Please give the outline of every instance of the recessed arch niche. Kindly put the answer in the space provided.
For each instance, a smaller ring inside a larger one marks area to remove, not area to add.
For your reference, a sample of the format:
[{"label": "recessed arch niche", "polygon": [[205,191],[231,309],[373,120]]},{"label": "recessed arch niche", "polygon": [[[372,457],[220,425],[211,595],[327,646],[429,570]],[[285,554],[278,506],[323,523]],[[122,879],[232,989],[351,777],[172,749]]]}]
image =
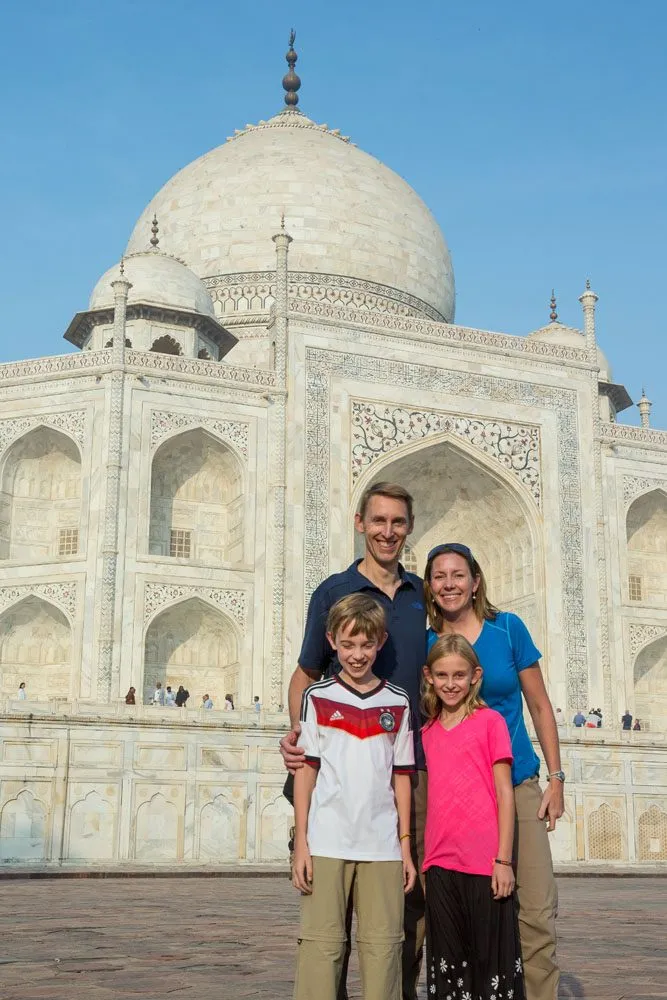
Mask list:
[{"label": "recessed arch niche", "polygon": [[40,426],[23,435],[9,449],[2,465],[0,492],[0,558],[32,562],[49,560],[62,555],[75,555],[80,548],[78,537],[81,512],[81,457],[77,445],[67,435],[48,427]]},{"label": "recessed arch niche", "polygon": [[660,489],[656,489],[637,497],[629,507],[626,518],[628,575],[635,578],[630,596],[641,603],[656,606],[667,607],[667,495]]},{"label": "recessed arch niche", "polygon": [[0,614],[0,696],[16,698],[20,682],[25,680],[28,699],[45,700],[56,698],[68,698],[70,691],[71,654],[71,626],[64,613],[54,605],[34,595],[30,595]]},{"label": "recessed arch niche", "polygon": [[[543,612],[539,580],[538,533],[527,504],[511,482],[466,450],[447,440],[420,447],[385,463],[360,485],[358,493],[373,482],[388,481],[403,485],[414,497],[415,527],[408,541],[411,559],[416,561],[419,574],[423,572],[428,551],[435,545],[447,541],[464,543],[470,547],[484,570],[491,601],[503,609],[514,611],[524,619],[538,645],[543,642]],[[358,558],[363,552],[363,538],[355,531],[355,552]]]},{"label": "recessed arch niche", "polygon": [[237,564],[243,561],[244,507],[243,469],[240,461],[232,449],[200,427],[171,437],[156,450],[152,465],[149,549],[151,554],[187,558],[206,564]]},{"label": "recessed arch niche", "polygon": [[149,700],[157,682],[161,682],[164,689],[169,684],[175,692],[181,684],[190,692],[189,708],[200,707],[203,694],[209,694],[216,708],[223,708],[225,693],[231,693],[236,701],[238,697],[239,666],[238,659],[238,639],[235,627],[228,617],[199,598],[190,598],[169,607],[155,617],[147,630],[145,642],[144,699]]},{"label": "recessed arch niche", "polygon": [[646,645],[637,655],[634,666],[635,717],[639,719],[643,729],[664,732],[667,728],[667,634]]}]

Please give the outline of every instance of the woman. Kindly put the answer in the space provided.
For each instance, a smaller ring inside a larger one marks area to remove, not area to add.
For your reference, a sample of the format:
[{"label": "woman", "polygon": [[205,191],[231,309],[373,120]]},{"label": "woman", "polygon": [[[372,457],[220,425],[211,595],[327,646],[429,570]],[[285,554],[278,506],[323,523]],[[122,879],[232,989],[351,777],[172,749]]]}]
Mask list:
[{"label": "woman", "polygon": [[125,697],[125,703],[129,705],[135,705],[136,703],[135,696],[136,692],[134,687],[130,687]]},{"label": "woman", "polygon": [[234,711],[234,704],[233,697],[230,693],[225,695],[224,710],[227,711]]},{"label": "woman", "polygon": [[[554,829],[556,821],[563,813],[563,782],[557,726],[538,662],[541,656],[522,620],[513,614],[499,611],[488,600],[484,575],[468,546],[450,542],[433,548],[428,556],[424,577],[425,600],[430,626],[426,639],[429,648],[442,636],[457,632],[470,642],[484,670],[480,695],[489,706],[502,714],[510,732],[514,760],[512,772],[517,820],[515,847],[517,896],[527,1000],[557,1000],[559,973],[555,960],[555,923],[557,896],[547,832]],[[528,706],[547,767],[547,789],[542,793],[538,781],[539,764],[523,720],[522,695]]]}]

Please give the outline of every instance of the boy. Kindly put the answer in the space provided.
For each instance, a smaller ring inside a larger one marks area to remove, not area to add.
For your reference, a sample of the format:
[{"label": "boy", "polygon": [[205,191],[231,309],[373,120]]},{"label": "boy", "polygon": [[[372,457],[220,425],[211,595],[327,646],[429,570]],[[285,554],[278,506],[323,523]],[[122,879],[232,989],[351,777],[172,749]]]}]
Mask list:
[{"label": "boy", "polygon": [[387,637],[385,613],[379,602],[359,591],[342,598],[329,611],[326,637],[337,655],[341,672],[304,690],[300,714],[301,742],[309,765],[296,771],[294,791],[295,827],[293,883],[303,894],[294,1000],[335,1000],[346,946],[345,920],[348,900],[353,884],[360,966],[365,1000],[401,1000],[401,945],[403,938],[403,895],[412,889],[417,878],[410,851],[410,775],[415,769],[409,698],[403,690],[373,675],[373,668],[378,652]]}]

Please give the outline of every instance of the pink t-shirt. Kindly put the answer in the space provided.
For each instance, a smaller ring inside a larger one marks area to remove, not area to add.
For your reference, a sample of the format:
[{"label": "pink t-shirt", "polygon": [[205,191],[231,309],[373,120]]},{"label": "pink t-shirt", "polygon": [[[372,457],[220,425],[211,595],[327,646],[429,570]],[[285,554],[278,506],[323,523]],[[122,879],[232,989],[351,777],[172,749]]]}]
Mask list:
[{"label": "pink t-shirt", "polygon": [[489,708],[481,708],[448,731],[437,721],[427,724],[421,731],[428,773],[428,789],[424,871],[433,866],[477,875],[491,875],[498,848],[498,813],[492,765],[499,761],[512,761],[511,741],[505,721],[499,713]]}]

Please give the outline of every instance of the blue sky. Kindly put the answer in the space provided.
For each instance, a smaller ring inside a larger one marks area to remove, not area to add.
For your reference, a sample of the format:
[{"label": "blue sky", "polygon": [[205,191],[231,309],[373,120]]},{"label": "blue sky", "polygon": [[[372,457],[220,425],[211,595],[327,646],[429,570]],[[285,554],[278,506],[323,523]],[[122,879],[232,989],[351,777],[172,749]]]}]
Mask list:
[{"label": "blue sky", "polygon": [[[0,222],[2,233],[0,361],[69,351],[61,337],[73,314],[84,307],[99,275],[119,257],[141,209],[172,173],[244,125],[279,111],[289,28],[295,26],[302,84],[300,107],[310,116],[341,130],[408,180],[429,205],[443,229],[452,252],[457,285],[457,323],[521,335],[547,322],[550,291],[555,286],[560,320],[580,327],[579,295],[588,276],[599,296],[597,333],[615,376],[637,400],[643,383],[654,403],[652,425],[667,428],[665,305],[667,207],[667,61],[664,56],[667,6],[662,0],[562,0],[558,3],[424,0],[411,6],[391,0],[316,2],[260,0],[244,5],[212,0],[115,0],[37,0],[0,4],[0,109],[4,142],[0,165]],[[637,423],[636,409],[620,418]]]}]

